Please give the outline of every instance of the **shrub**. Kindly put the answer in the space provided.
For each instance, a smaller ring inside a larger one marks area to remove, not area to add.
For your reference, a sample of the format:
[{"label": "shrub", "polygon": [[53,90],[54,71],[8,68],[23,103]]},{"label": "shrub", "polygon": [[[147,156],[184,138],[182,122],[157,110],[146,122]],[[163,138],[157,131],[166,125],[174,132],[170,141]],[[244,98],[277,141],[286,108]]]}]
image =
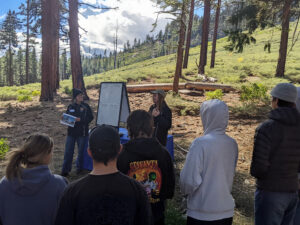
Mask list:
[{"label": "shrub", "polygon": [[4,159],[5,155],[9,150],[9,145],[7,143],[7,139],[3,138],[1,138],[0,141],[0,159]]},{"label": "shrub", "polygon": [[19,90],[17,91],[18,95],[31,95],[31,91],[24,89]]},{"label": "shrub", "polygon": [[205,94],[206,100],[217,99],[222,100],[223,94],[223,93],[221,89],[216,89],[215,91],[205,92]]},{"label": "shrub", "polygon": [[241,88],[240,100],[244,102],[254,102],[252,101],[260,102],[264,102],[268,100],[267,91],[268,90],[266,86],[262,84],[253,83],[249,85],[242,85]]},{"label": "shrub", "polygon": [[41,92],[37,90],[33,90],[35,91],[32,91],[31,95],[34,96],[40,96]]},{"label": "shrub", "polygon": [[68,87],[70,86],[64,86],[64,93],[69,94],[67,95],[72,95],[72,90]]},{"label": "shrub", "polygon": [[17,99],[19,102],[32,101],[32,100],[31,96],[27,95],[19,95],[17,98]]}]

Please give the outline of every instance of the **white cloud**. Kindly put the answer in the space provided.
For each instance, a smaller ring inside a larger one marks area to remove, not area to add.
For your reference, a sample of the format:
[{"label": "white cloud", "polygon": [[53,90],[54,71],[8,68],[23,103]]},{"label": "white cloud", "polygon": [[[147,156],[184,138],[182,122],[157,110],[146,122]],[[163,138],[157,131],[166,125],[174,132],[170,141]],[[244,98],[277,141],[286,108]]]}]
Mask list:
[{"label": "white cloud", "polygon": [[[151,0],[112,0],[108,1],[102,0],[84,0],[84,2],[91,4],[96,4],[109,7],[118,7],[118,10],[98,10],[83,8],[79,10],[85,15],[79,15],[79,23],[88,33],[81,32],[82,37],[81,40],[81,44],[86,47],[90,46],[92,48],[105,49],[109,49],[113,50],[113,42],[116,30],[117,22],[118,24],[118,49],[122,49],[124,44],[128,40],[133,43],[134,38],[144,40],[146,35],[153,29],[152,24],[154,23],[157,16],[156,12],[159,10]],[[166,15],[165,17],[160,17],[157,27],[153,34],[155,35],[160,29],[164,29],[164,27],[168,21],[166,17],[171,17]]]},{"label": "white cloud", "polygon": [[6,16],[6,14],[2,14],[4,15],[0,15],[0,20],[3,20]]}]

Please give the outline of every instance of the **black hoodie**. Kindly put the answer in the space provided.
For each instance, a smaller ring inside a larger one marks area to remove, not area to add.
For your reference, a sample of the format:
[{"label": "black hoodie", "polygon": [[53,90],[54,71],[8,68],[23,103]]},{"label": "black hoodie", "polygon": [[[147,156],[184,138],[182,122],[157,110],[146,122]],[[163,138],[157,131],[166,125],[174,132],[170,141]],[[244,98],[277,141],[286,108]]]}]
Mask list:
[{"label": "black hoodie", "polygon": [[254,145],[253,156],[251,166],[251,175],[257,178],[257,187],[262,190],[278,192],[292,192],[298,190],[298,181],[297,174],[300,162],[300,140],[299,136],[300,132],[300,116],[296,108],[279,107],[270,112],[269,119],[263,123],[257,128],[254,139]]},{"label": "black hoodie", "polygon": [[164,217],[164,200],[173,198],[175,186],[175,179],[173,163],[170,155],[166,148],[161,145],[155,138],[138,138],[130,141],[124,145],[124,149],[118,159],[117,165],[119,170],[123,173],[141,182],[144,186],[147,192],[151,204],[154,221],[157,221]]}]

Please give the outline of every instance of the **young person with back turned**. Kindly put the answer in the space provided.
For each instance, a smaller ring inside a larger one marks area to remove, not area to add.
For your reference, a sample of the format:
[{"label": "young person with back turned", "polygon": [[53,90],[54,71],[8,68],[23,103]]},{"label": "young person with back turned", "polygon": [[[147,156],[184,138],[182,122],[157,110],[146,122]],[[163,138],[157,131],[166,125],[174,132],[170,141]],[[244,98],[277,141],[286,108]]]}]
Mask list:
[{"label": "young person with back turned", "polygon": [[226,134],[226,128],[228,124],[229,114],[227,105],[222,101],[214,99],[214,100],[205,101],[200,108],[200,114],[203,126],[204,135],[195,139],[191,145],[183,168],[180,175],[180,187],[183,194],[187,195],[187,225],[231,225],[233,219],[235,203],[231,194],[234,175],[238,157],[238,147],[236,141]]},{"label": "young person with back turned", "polygon": [[36,134],[27,138],[24,145],[20,149],[9,153],[6,170],[6,176],[1,179],[0,184],[0,224],[7,225],[53,225],[54,223],[59,202],[64,190],[67,185],[67,181],[61,176],[52,174],[48,167],[53,153],[53,141],[49,136],[41,134]]},{"label": "young person with back turned", "polygon": [[254,145],[253,154],[250,172],[256,179],[257,188],[255,194],[255,224],[258,225],[292,225],[298,200],[298,171],[300,160],[300,116],[295,106],[297,95],[297,89],[293,84],[287,83],[280,83],[273,88],[271,92],[272,100],[272,109],[269,115],[269,119],[261,124],[256,130],[254,138]]},{"label": "young person with back turned", "polygon": [[175,185],[175,178],[173,164],[171,157],[167,149],[160,144],[157,139],[152,137],[153,127],[153,118],[149,113],[143,110],[136,110],[131,113],[127,120],[127,128],[131,140],[124,145],[124,150],[119,156],[117,165],[119,170],[123,173],[133,178],[142,183],[147,192],[151,205],[155,225],[160,225],[164,224],[164,220],[165,200],[173,197]]},{"label": "young person with back turned", "polygon": [[149,202],[145,191],[141,185],[136,181],[124,175],[117,170],[116,164],[118,155],[122,149],[118,132],[114,128],[103,125],[92,130],[90,134],[88,154],[93,158],[93,169],[91,173],[85,177],[69,185],[62,198],[57,215],[56,221],[55,225],[81,225],[85,224],[92,225],[152,225],[152,216]]},{"label": "young person with back turned", "polygon": [[153,137],[156,137],[160,143],[164,146],[166,146],[167,142],[168,130],[171,128],[172,124],[172,114],[170,109],[166,103],[165,101],[166,93],[162,90],[158,89],[160,90],[152,91],[153,97],[153,102],[154,104],[150,107],[149,112],[153,117],[154,121],[154,125],[155,129],[153,133]]},{"label": "young person with back turned", "polygon": [[83,102],[83,91],[74,88],[72,91],[73,95],[73,103],[68,106],[66,113],[76,117],[76,122],[74,127],[68,127],[68,132],[65,147],[64,159],[62,169],[61,175],[67,177],[72,168],[72,164],[75,145],[77,141],[78,150],[78,154],[76,162],[77,169],[76,172],[78,175],[83,169],[83,159],[85,147],[87,143],[88,139],[89,124],[93,119],[93,114],[91,109],[87,103]]}]

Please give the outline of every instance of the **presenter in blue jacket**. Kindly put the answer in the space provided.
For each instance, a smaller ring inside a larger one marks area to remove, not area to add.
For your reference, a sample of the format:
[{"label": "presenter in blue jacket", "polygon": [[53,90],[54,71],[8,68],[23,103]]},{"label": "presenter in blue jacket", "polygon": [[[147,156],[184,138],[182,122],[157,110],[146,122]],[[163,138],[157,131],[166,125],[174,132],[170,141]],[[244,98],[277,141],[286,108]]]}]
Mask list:
[{"label": "presenter in blue jacket", "polygon": [[72,163],[75,145],[76,141],[78,148],[78,154],[76,162],[76,166],[77,168],[76,172],[77,176],[83,169],[83,164],[84,148],[88,139],[89,124],[93,119],[93,114],[91,109],[88,104],[83,102],[83,91],[74,88],[72,91],[73,95],[73,103],[68,106],[66,113],[76,117],[75,127],[68,127],[68,131],[65,148],[64,159],[63,164],[62,171],[61,175],[67,177],[72,168]]}]

